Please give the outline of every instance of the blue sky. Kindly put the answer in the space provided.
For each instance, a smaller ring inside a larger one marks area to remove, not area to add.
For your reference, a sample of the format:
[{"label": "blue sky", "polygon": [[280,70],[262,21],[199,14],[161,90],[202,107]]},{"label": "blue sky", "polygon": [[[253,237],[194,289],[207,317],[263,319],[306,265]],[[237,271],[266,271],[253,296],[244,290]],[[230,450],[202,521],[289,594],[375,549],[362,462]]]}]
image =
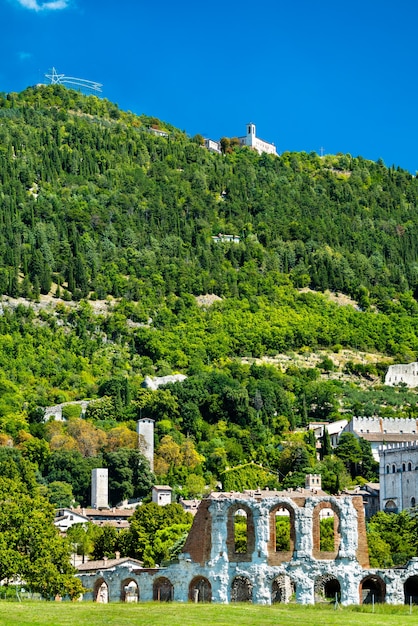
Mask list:
[{"label": "blue sky", "polygon": [[2,26],[0,45],[0,91],[19,91],[30,85],[45,81],[44,76],[54,65],[60,73],[103,82],[103,95],[124,109],[159,117],[192,134],[199,133],[212,138],[244,134],[247,121],[256,123],[258,136],[276,144],[278,150],[340,152],[375,160],[382,158],[387,165],[398,165],[415,173],[418,169],[417,71],[418,49],[418,1],[354,0],[344,4],[328,0],[195,0],[153,0],[49,0],[0,0],[0,22]]}]

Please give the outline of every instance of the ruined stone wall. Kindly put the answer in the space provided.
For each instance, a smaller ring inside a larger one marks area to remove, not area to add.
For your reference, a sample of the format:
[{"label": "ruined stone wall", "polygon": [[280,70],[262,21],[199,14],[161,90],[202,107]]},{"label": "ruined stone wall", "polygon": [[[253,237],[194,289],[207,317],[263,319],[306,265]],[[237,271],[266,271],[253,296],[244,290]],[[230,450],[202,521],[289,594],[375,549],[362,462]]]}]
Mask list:
[{"label": "ruined stone wall", "polygon": [[[418,559],[412,561],[403,569],[369,570],[364,514],[361,497],[339,496],[318,496],[301,489],[299,494],[295,492],[257,492],[250,494],[215,494],[202,501],[178,563],[165,568],[146,570],[123,567],[86,573],[81,576],[83,584],[90,589],[97,589],[98,582],[107,584],[109,601],[123,600],[122,583],[132,579],[138,586],[139,601],[165,599],[184,602],[193,599],[223,603],[246,601],[263,604],[289,601],[294,597],[298,603],[312,604],[323,596],[337,594],[342,604],[356,604],[371,599],[397,604],[405,600],[405,584],[410,585],[418,580]],[[319,527],[321,511],[331,508],[334,515],[335,550],[331,553],[323,553],[319,548]],[[291,528],[290,550],[283,554],[276,550],[275,527],[275,516],[280,507],[288,511]],[[233,518],[236,513],[247,516],[247,549],[244,553],[235,551]],[[85,599],[94,599],[94,591]]]}]

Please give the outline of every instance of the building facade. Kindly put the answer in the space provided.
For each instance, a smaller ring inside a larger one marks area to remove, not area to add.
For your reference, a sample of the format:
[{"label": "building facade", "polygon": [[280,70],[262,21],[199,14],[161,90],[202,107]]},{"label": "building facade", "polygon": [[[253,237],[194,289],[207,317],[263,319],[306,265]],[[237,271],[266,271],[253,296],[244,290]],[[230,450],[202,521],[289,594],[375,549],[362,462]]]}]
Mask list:
[{"label": "building facade", "polygon": [[344,432],[350,432],[361,438],[369,441],[374,459],[379,463],[379,450],[382,445],[413,442],[418,439],[418,420],[414,419],[404,418],[394,419],[390,418],[370,417],[353,417],[344,429]]},{"label": "building facade", "polygon": [[415,442],[391,445],[384,445],[379,448],[380,462],[380,467],[379,471],[380,479],[380,509],[387,512],[397,512],[415,507],[418,502],[418,441]]},{"label": "building facade", "polygon": [[247,146],[255,150],[260,154],[265,153],[272,154],[278,156],[276,148],[274,144],[265,141],[261,139],[256,136],[256,126],[252,123],[248,123],[246,129],[246,135],[242,137],[239,137],[240,145],[243,146]]},{"label": "building facade", "polygon": [[398,364],[389,366],[388,370],[385,377],[385,385],[392,386],[401,385],[405,385],[410,388],[414,388],[418,387],[418,362],[414,362],[409,364]]}]

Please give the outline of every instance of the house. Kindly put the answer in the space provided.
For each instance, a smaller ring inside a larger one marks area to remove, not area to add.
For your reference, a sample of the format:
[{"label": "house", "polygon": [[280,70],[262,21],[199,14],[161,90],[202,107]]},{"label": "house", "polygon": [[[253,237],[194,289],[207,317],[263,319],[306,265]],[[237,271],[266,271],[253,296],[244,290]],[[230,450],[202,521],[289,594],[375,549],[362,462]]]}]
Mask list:
[{"label": "house", "polygon": [[61,508],[56,510],[54,525],[58,527],[60,531],[64,533],[74,524],[90,522],[99,526],[112,526],[118,530],[129,528],[129,519],[133,513],[132,509],[120,509],[114,508],[104,509],[82,508]]},{"label": "house", "polygon": [[163,505],[171,504],[172,498],[172,489],[170,486],[162,485],[155,485],[152,489],[152,501],[160,506],[165,506]]},{"label": "house", "polygon": [[332,448],[336,448],[338,443],[339,437],[348,423],[346,419],[333,422],[322,421],[320,422],[310,422],[308,426],[308,430],[313,430],[316,440],[316,445],[317,455],[319,459],[320,452],[322,445],[321,443],[324,435],[325,429],[329,435]]},{"label": "house", "polygon": [[221,147],[220,142],[212,140],[213,139],[205,139],[204,142],[204,147],[208,150],[212,152],[221,153]]},{"label": "house", "polygon": [[59,530],[63,535],[67,532],[69,528],[76,524],[83,524],[88,522],[89,520],[86,516],[79,512],[71,508],[62,508],[57,510],[55,516],[54,520],[54,524]]},{"label": "house", "polygon": [[353,489],[344,490],[342,493],[353,496],[361,496],[363,501],[364,511],[366,520],[370,519],[374,515],[380,510],[380,487],[379,483],[365,483],[367,484],[357,486]]},{"label": "house", "polygon": [[150,133],[155,135],[156,136],[167,138],[169,137],[169,134],[167,132],[157,128],[150,127],[148,130]]},{"label": "house", "polygon": [[246,135],[238,138],[241,146],[247,146],[255,150],[260,154],[265,153],[272,154],[278,156],[276,148],[274,144],[265,141],[260,139],[256,135],[256,126],[252,123],[248,123],[246,129]]},{"label": "house", "polygon": [[219,233],[218,235],[212,236],[212,239],[214,243],[234,243],[239,244],[240,242],[240,237],[236,235]]},{"label": "house", "polygon": [[189,512],[194,516],[196,513],[200,504],[201,500],[197,499],[191,499],[189,500],[180,498],[179,503],[182,507],[185,512]]}]

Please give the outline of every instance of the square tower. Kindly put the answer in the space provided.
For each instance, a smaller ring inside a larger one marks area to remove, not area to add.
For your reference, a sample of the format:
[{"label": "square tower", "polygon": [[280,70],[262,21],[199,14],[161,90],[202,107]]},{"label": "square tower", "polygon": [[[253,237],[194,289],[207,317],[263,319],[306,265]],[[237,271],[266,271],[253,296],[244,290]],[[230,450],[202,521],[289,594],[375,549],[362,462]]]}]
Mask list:
[{"label": "square tower", "polygon": [[105,508],[109,508],[108,499],[108,468],[96,468],[92,470],[91,495],[91,505],[93,509]]},{"label": "square tower", "polygon": [[148,418],[145,418],[138,420],[137,425],[138,443],[138,447],[141,452],[148,461],[152,472],[154,469],[154,420]]}]

